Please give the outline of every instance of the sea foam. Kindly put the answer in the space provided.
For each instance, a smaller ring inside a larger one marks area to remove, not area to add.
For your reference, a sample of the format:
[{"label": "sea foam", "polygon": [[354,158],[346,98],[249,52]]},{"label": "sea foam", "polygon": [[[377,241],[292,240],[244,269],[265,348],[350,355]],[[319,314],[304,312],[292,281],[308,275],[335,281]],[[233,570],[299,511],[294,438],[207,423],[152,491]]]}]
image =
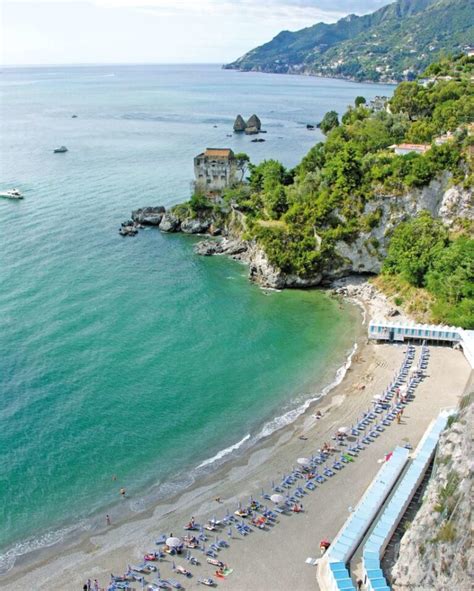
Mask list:
[{"label": "sea foam", "polygon": [[248,434],[237,443],[224,449],[220,451],[214,456],[204,461],[197,466],[197,469],[210,465],[240,448],[244,443],[250,439],[250,434]]},{"label": "sea foam", "polygon": [[351,351],[343,365],[336,371],[335,379],[329,384],[319,393],[307,399],[299,406],[273,419],[265,424],[257,436],[256,441],[269,436],[278,430],[294,422],[300,416],[306,412],[310,405],[328,394],[334,388],[341,383],[348,370],[351,365],[353,356],[357,349],[357,343],[355,343]]}]

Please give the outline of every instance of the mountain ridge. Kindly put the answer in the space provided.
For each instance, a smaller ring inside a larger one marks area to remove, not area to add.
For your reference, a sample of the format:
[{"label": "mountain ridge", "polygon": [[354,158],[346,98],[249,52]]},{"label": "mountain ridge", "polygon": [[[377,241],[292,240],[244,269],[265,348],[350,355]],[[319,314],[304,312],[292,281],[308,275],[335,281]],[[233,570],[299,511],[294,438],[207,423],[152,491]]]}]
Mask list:
[{"label": "mountain ridge", "polygon": [[229,69],[278,73],[303,74],[345,78],[358,81],[395,82],[412,79],[431,63],[446,53],[457,53],[474,38],[474,7],[472,3],[461,0],[400,0],[382,7],[374,12],[363,16],[349,15],[332,24],[319,23],[295,32],[282,31],[269,42],[251,50],[235,61],[222,67]]}]

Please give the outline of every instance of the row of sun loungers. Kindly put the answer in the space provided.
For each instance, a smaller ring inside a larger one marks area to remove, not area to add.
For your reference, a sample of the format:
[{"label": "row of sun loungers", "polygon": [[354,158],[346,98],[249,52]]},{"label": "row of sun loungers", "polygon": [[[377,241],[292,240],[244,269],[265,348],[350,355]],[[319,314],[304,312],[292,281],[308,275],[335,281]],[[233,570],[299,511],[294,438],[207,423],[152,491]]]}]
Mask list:
[{"label": "row of sun loungers", "polygon": [[[167,536],[163,534],[155,540],[156,544],[164,549],[146,555],[143,563],[130,567],[123,577],[112,577],[108,590],[130,589],[130,582],[137,581],[145,584],[144,575],[156,573],[156,580],[148,585],[148,589],[183,589],[181,583],[175,579],[161,579],[154,562],[162,560],[165,556],[165,552],[172,555],[180,554],[187,548],[184,558],[191,564],[200,565],[199,560],[190,554],[189,547],[202,551],[208,563],[219,567],[224,565],[218,558],[220,551],[229,546],[228,542],[217,537],[206,547],[209,531],[217,531],[223,527],[228,527],[227,536],[232,539],[234,531],[244,537],[259,529],[267,529],[277,523],[278,516],[290,512],[298,512],[302,510],[301,500],[308,494],[332,478],[348,464],[354,461],[362,451],[383,433],[386,428],[390,426],[400,410],[408,403],[421,379],[420,373],[427,367],[429,356],[428,349],[423,345],[415,376],[408,378],[415,356],[415,348],[409,344],[401,367],[389,386],[376,402],[351,428],[350,435],[357,438],[355,442],[346,445],[343,437],[337,436],[338,444],[347,448],[341,451],[331,447],[330,451],[320,450],[310,458],[309,466],[293,469],[288,475],[284,475],[279,484],[271,483],[272,491],[281,495],[283,499],[270,509],[251,497],[249,506],[243,509],[240,503],[234,515],[227,513],[222,520],[212,519],[204,526],[191,522],[184,528],[197,534],[185,537],[181,545],[170,549],[166,545]],[[392,400],[397,390],[406,383],[407,394],[404,400],[394,404]],[[205,586],[216,586],[213,578],[202,578],[198,581]],[[271,496],[262,490],[262,499],[271,502]],[[335,459],[332,454],[336,451],[339,457]],[[181,567],[181,572],[190,572]]]}]

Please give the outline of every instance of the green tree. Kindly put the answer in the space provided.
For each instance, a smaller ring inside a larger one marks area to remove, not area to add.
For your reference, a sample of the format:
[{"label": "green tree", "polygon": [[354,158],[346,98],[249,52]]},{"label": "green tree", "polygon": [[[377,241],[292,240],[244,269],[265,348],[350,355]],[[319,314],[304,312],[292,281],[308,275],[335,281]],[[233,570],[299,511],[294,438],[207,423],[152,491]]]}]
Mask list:
[{"label": "green tree", "polygon": [[236,154],[235,153],[234,159],[235,157],[236,166],[239,171],[241,175],[240,180],[240,182],[243,182],[245,175],[247,171],[250,160],[249,156],[246,153],[240,152]]},{"label": "green tree", "polygon": [[441,222],[432,218],[428,211],[424,211],[411,220],[400,224],[395,230],[390,241],[388,253],[383,265],[383,271],[389,274],[400,274],[410,283],[415,286],[420,287],[425,285],[425,276],[433,267],[435,261],[448,242],[448,236],[447,231]]},{"label": "green tree", "polygon": [[339,125],[338,115],[336,111],[328,111],[324,116],[322,120],[318,125],[322,132],[327,135],[331,130]]},{"label": "green tree", "polygon": [[465,236],[461,236],[451,243],[448,247],[443,250],[434,262],[431,270],[427,273],[426,280],[427,288],[435,295],[450,303],[458,303],[465,298],[474,298],[474,240]]},{"label": "green tree", "polygon": [[354,101],[356,108],[362,105],[365,105],[367,101],[366,101],[365,97],[361,96],[357,96]]},{"label": "green tree", "polygon": [[266,160],[257,165],[250,165],[250,183],[253,189],[260,191],[262,190],[267,191],[272,189],[278,184],[286,184],[288,180],[288,173],[283,165],[279,162],[275,160]]},{"label": "green tree", "polygon": [[402,113],[408,116],[411,121],[416,120],[417,118],[429,115],[431,111],[431,107],[429,99],[428,90],[416,82],[403,82],[398,85],[390,102],[390,106],[392,113]]}]

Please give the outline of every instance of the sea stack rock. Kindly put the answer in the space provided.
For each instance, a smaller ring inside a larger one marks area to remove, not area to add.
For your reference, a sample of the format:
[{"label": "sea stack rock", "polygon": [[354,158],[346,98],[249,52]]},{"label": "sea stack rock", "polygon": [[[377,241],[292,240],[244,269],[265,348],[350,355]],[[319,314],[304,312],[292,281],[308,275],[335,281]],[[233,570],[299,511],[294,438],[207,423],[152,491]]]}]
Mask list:
[{"label": "sea stack rock", "polygon": [[250,134],[250,135],[259,133],[261,129],[261,122],[257,115],[253,114],[248,120],[246,125],[245,132],[246,134]]},{"label": "sea stack rock", "polygon": [[246,128],[246,124],[242,116],[239,113],[236,118],[233,126],[234,132],[244,132]]}]

